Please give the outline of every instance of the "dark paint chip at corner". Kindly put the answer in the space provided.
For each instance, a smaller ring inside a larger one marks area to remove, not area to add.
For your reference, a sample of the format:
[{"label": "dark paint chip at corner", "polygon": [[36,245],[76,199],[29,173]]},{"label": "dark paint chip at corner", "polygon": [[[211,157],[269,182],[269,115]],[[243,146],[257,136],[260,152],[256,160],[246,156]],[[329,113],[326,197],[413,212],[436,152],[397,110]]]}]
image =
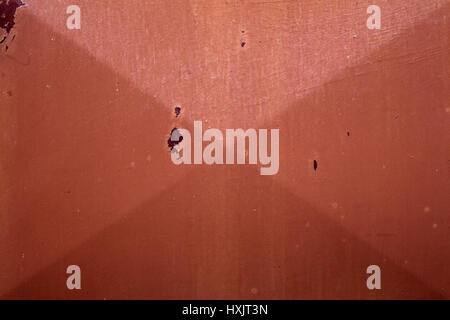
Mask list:
[{"label": "dark paint chip at corner", "polygon": [[7,1],[1,0],[0,3],[0,29],[5,29],[5,34],[1,40],[0,39],[0,44],[5,42],[7,38],[15,24],[15,16],[17,8],[25,5],[24,1],[18,0],[11,0]]}]

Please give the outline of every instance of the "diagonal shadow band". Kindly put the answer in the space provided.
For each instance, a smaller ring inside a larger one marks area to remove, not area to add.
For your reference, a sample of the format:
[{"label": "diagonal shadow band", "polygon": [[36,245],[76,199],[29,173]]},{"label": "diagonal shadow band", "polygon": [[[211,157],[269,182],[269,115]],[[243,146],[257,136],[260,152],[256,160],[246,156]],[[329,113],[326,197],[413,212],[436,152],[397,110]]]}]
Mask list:
[{"label": "diagonal shadow band", "polygon": [[17,36],[7,53],[0,54],[1,92],[11,92],[2,98],[1,121],[3,138],[1,142],[0,200],[1,237],[0,254],[3,262],[0,267],[0,293],[30,276],[68,250],[116,220],[150,195],[166,190],[189,171],[189,167],[177,168],[172,167],[167,140],[173,127],[178,126],[189,128],[192,124],[186,123],[183,116],[175,118],[172,107],[162,105],[151,95],[136,89],[131,83],[97,60],[71,41],[55,35],[53,31],[23,10],[16,29]]},{"label": "diagonal shadow band", "polygon": [[[177,183],[171,193],[164,192],[140,206],[112,226],[108,227],[62,257],[29,280],[2,297],[4,299],[186,299],[417,299],[442,298],[441,294],[433,290],[375,250],[286,189],[264,177],[254,180],[255,170],[246,166],[232,168],[214,167],[194,169]],[[374,261],[383,261],[380,265],[383,271],[382,292],[369,291],[366,287],[366,267]],[[75,262],[82,268],[82,291],[67,291],[65,268]],[[235,183],[243,179],[247,181],[245,185]],[[205,186],[195,190],[192,186]]]},{"label": "diagonal shadow band", "polygon": [[[383,254],[435,290],[448,293],[450,279],[444,266],[450,263],[450,243],[445,229],[450,223],[448,216],[448,198],[449,180],[448,164],[450,136],[448,132],[448,118],[449,84],[447,75],[449,68],[447,4],[413,27],[402,31],[396,39],[361,61],[359,65],[346,70],[319,88],[309,88],[304,98],[293,104],[282,114],[262,124],[263,128],[280,128],[280,174],[272,178],[303,199],[315,199],[309,201],[355,236],[364,240],[376,250],[381,250]],[[319,166],[318,172],[313,170],[313,160],[318,160]],[[426,214],[431,206],[434,214]],[[415,259],[414,266],[407,262]],[[436,225],[443,227],[436,231]]]}]

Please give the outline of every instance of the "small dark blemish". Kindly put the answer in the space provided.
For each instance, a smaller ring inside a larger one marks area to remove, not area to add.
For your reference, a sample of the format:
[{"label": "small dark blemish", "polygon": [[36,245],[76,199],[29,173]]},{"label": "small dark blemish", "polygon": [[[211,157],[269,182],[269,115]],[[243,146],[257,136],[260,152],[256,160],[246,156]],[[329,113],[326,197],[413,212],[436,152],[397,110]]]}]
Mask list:
[{"label": "small dark blemish", "polygon": [[350,132],[347,132],[347,136],[350,136]]},{"label": "small dark blemish", "polygon": [[245,34],[245,30],[242,30],[241,33],[244,34]]},{"label": "small dark blemish", "polygon": [[183,137],[177,128],[173,128],[171,132],[171,135],[167,142],[169,147],[171,151],[173,151],[175,146],[179,144],[182,140],[183,142]]},{"label": "small dark blemish", "polygon": [[242,41],[241,43],[241,47],[244,48],[246,44],[246,42]]},{"label": "small dark blemish", "polygon": [[7,91],[8,96],[12,97],[11,96],[13,95],[12,92],[13,91]]},{"label": "small dark blemish", "polygon": [[314,160],[314,162],[313,166],[315,171],[317,170],[318,166],[318,164],[316,160]]},{"label": "small dark blemish", "polygon": [[181,112],[181,108],[177,106],[174,111],[177,118],[179,116]]}]

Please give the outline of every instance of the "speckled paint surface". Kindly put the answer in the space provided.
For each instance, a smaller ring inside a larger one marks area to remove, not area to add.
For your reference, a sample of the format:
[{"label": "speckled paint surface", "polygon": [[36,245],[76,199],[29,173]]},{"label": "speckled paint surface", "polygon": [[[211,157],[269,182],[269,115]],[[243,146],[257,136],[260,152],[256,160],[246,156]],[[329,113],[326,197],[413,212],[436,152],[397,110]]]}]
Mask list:
[{"label": "speckled paint surface", "polygon": [[[29,0],[15,11],[15,24],[0,49],[0,299],[448,299],[450,295],[450,174],[449,0],[350,1],[174,0],[146,1]],[[168,140],[174,127],[192,129],[194,120],[203,121],[203,128],[280,128],[280,170],[275,176],[261,176],[255,165],[173,165]],[[79,264],[82,271],[82,290],[66,289],[66,267]],[[382,10],[382,29],[368,30],[366,7],[376,3]],[[381,267],[382,290],[368,290],[366,267],[374,264]],[[66,8],[74,3],[81,8],[81,30],[68,30]],[[7,33],[0,20],[1,39]]]}]

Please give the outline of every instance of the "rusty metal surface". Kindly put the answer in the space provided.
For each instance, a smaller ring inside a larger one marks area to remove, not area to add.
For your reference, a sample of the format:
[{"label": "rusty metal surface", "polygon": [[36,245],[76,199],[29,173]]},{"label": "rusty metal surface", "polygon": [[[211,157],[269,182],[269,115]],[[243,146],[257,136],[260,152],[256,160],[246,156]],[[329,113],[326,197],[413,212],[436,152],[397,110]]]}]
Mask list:
[{"label": "rusty metal surface", "polygon": [[[382,30],[368,30],[366,9],[370,1],[218,1],[183,1],[29,0],[15,12],[15,25],[0,49],[0,295],[1,299],[132,299],[401,299],[450,297],[449,136],[449,0],[375,1],[382,9]],[[173,127],[192,129],[194,120],[202,121],[205,128],[280,128],[280,170],[275,176],[261,176],[256,165],[174,165],[166,142]],[[366,266],[378,264],[382,271],[382,290],[367,290]],[[74,263],[82,268],[82,290],[68,290],[66,268]],[[75,3],[82,9],[81,30],[68,30],[66,8]],[[180,116],[174,116],[174,106],[181,106]]]}]

